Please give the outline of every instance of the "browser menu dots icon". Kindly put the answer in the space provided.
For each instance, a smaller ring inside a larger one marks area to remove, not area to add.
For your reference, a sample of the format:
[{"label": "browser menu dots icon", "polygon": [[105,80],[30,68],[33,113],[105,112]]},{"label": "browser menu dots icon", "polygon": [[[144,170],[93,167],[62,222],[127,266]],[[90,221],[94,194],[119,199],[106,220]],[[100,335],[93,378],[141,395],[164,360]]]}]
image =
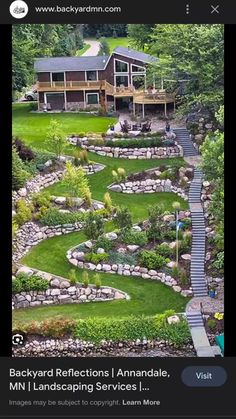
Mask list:
[{"label": "browser menu dots icon", "polygon": [[188,4],[186,4],[186,15],[189,15],[190,11],[190,5]]}]

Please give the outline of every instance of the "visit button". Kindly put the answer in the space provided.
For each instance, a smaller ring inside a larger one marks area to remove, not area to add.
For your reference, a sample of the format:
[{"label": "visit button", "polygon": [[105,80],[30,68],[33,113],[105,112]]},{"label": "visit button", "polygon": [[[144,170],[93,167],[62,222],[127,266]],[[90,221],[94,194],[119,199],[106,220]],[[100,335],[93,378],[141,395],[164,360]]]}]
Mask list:
[{"label": "visit button", "polygon": [[184,384],[190,387],[218,387],[224,385],[227,379],[227,374],[224,368],[219,366],[193,366],[187,367],[183,370],[181,377]]}]

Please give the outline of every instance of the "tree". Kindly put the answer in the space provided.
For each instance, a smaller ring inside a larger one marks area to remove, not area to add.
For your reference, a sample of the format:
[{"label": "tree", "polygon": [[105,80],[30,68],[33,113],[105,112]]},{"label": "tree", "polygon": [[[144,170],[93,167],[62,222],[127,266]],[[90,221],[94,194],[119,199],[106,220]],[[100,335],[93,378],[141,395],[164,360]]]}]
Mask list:
[{"label": "tree", "polygon": [[131,44],[135,47],[142,50],[145,50],[145,47],[149,45],[152,41],[152,34],[153,28],[156,26],[153,24],[129,24],[128,27],[128,35],[131,40]]},{"label": "tree", "polygon": [[[189,106],[194,107],[197,111],[207,107],[214,115],[215,112],[223,102],[223,86],[224,64],[224,26],[219,24],[207,25],[192,24],[162,25],[157,24],[153,29],[149,51],[161,59],[162,57],[169,58],[172,63],[172,79],[176,80],[183,79],[190,79],[186,84],[186,93],[187,109],[189,112]],[[158,66],[156,71],[158,72]]]},{"label": "tree", "polygon": [[109,45],[105,37],[102,37],[100,40],[100,48],[98,54],[99,55],[110,55],[110,50]]},{"label": "tree", "polygon": [[[222,250],[224,245],[224,133],[218,130],[212,134],[207,136],[200,150],[202,154],[202,160],[201,167],[204,173],[204,179],[210,181],[214,189],[212,195],[212,199],[208,208],[209,213],[213,216],[217,224],[216,229],[215,241],[219,249]],[[216,116],[218,123],[223,125],[224,115],[224,110],[222,106]]]},{"label": "tree", "polygon": [[58,158],[60,157],[65,147],[66,143],[65,137],[63,131],[62,133],[61,124],[56,120],[52,119],[50,123],[47,135],[47,139],[46,142],[48,146],[48,148],[56,154]]},{"label": "tree", "polygon": [[122,207],[124,208],[118,208],[117,212],[116,217],[114,220],[114,222],[120,230],[127,230],[131,228],[132,226],[132,221],[131,214],[128,208],[126,207]]},{"label": "tree", "polygon": [[104,220],[101,215],[96,213],[97,212],[89,212],[86,218],[84,230],[85,234],[86,235],[88,239],[92,239],[96,240],[98,237],[104,233]]},{"label": "tree", "polygon": [[63,178],[63,184],[68,188],[69,192],[69,194],[71,198],[81,196],[85,201],[89,207],[91,206],[92,202],[92,198],[88,180],[86,176],[82,167],[81,166],[77,167],[73,165],[71,161],[67,161],[66,166],[66,171]]},{"label": "tree", "polygon": [[148,218],[148,225],[147,234],[148,240],[153,240],[155,246],[156,241],[160,239],[164,228],[165,227],[163,219],[163,210],[162,206],[156,205],[154,206],[149,207],[148,212],[149,217]]}]

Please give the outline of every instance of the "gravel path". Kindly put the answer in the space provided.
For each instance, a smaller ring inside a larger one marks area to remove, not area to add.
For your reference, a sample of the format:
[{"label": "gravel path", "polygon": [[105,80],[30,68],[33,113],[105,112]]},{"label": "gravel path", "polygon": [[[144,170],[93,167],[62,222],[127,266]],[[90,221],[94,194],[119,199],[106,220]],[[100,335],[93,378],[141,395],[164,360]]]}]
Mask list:
[{"label": "gravel path", "polygon": [[99,51],[100,46],[100,42],[96,40],[85,40],[84,43],[90,45],[90,48],[85,51],[82,55],[83,56],[97,56]]}]

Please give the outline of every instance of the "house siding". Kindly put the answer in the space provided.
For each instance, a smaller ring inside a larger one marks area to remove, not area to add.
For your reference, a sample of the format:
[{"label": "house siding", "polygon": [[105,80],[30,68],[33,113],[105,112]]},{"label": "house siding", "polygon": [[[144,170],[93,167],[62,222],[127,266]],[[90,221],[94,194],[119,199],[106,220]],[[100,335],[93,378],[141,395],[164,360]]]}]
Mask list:
[{"label": "house siding", "polygon": [[69,71],[71,72],[66,72],[66,81],[84,81],[85,79],[85,72],[83,71]]},{"label": "house siding", "polygon": [[50,73],[48,72],[41,72],[43,73],[38,73],[37,76],[38,81],[41,82],[50,82]]}]

